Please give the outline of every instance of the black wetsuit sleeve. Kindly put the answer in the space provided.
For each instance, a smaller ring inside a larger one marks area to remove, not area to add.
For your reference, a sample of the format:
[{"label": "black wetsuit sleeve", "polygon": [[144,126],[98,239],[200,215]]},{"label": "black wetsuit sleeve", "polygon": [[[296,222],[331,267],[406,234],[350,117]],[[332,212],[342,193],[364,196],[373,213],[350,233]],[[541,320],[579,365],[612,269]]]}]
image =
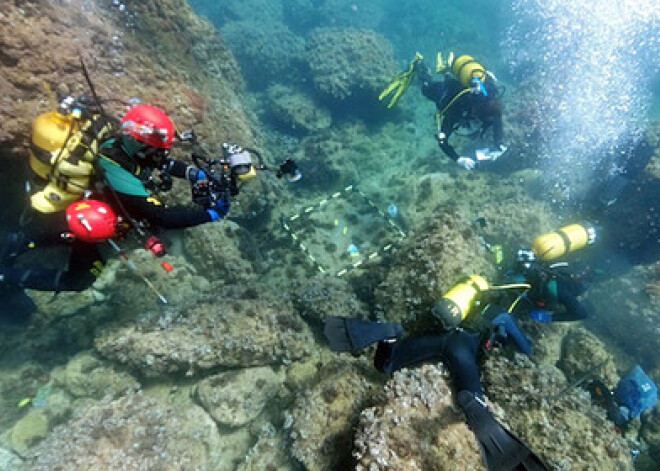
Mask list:
[{"label": "black wetsuit sleeve", "polygon": [[178,178],[183,178],[188,179],[189,170],[190,166],[181,161],[177,160],[170,159],[165,163],[165,167],[168,173],[172,176]]},{"label": "black wetsuit sleeve", "polygon": [[125,210],[135,219],[143,219],[154,225],[166,229],[174,229],[191,227],[212,221],[211,217],[204,209],[195,207],[167,207],[153,198],[134,196],[118,193],[117,196],[121,202]]},{"label": "black wetsuit sleeve", "polygon": [[588,318],[588,309],[578,300],[578,296],[585,290],[581,283],[572,280],[560,279],[557,282],[557,299],[560,304],[564,306],[565,311],[560,313],[553,313],[552,322],[572,321],[584,319]]}]

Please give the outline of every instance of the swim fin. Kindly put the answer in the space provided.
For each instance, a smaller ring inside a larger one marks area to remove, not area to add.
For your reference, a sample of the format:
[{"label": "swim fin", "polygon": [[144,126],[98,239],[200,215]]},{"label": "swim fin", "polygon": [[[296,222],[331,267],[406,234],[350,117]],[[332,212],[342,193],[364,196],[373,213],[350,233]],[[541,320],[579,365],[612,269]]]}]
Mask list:
[{"label": "swim fin", "polygon": [[26,323],[30,320],[31,316],[37,309],[35,304],[22,288],[11,286],[0,286],[0,324],[5,325],[21,325]]},{"label": "swim fin", "polygon": [[511,432],[502,426],[493,416],[483,401],[472,392],[464,390],[458,393],[458,401],[466,416],[466,422],[477,438],[481,446],[483,458],[489,471],[511,471],[515,470],[544,471],[548,469],[537,455]]},{"label": "swim fin", "polygon": [[374,343],[383,340],[397,338],[403,334],[403,329],[399,324],[368,321],[353,318],[339,317],[332,316],[327,318],[325,322],[324,334],[330,344],[330,348],[334,351],[341,352],[350,352],[354,353],[365,348]]}]

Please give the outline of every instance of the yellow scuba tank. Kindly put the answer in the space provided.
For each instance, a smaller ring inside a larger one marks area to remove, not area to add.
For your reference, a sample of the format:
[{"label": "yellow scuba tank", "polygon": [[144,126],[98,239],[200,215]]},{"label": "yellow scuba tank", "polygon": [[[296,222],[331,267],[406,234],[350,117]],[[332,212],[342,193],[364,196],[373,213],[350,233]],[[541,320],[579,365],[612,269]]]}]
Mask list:
[{"label": "yellow scuba tank", "polygon": [[[29,165],[43,188],[30,196],[31,206],[36,210],[43,213],[51,213],[65,210],[71,203],[80,199],[89,188],[94,170],[94,162],[96,158],[100,141],[108,137],[112,130],[112,125],[103,123],[100,115],[84,121],[80,120],[80,111],[65,114],[53,111],[41,115],[34,120],[32,128],[32,143],[29,154]],[[93,129],[101,129],[98,133],[94,134]]]},{"label": "yellow scuba tank", "polygon": [[474,305],[476,299],[479,294],[490,289],[486,279],[478,275],[472,275],[455,286],[448,292],[436,303],[432,309],[432,313],[442,324],[446,328],[450,328],[458,326],[467,316]]},{"label": "yellow scuba tank", "polygon": [[455,59],[451,63],[451,68],[452,72],[459,82],[464,88],[471,88],[473,79],[477,78],[482,82],[484,82],[486,78],[486,69],[471,56],[467,55],[462,55]]},{"label": "yellow scuba tank", "polygon": [[553,232],[537,237],[532,244],[532,250],[538,259],[545,261],[551,261],[592,244],[596,241],[597,237],[596,227],[592,224],[588,222],[582,222],[569,225],[561,228]]}]

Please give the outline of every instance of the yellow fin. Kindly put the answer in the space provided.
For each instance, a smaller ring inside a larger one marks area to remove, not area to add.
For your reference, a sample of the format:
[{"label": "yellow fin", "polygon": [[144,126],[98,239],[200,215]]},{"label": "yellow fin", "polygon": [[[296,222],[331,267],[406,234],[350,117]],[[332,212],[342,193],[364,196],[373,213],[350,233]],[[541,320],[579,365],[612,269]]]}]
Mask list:
[{"label": "yellow fin", "polygon": [[28,405],[32,402],[32,398],[28,397],[27,397],[23,399],[17,404],[18,408],[22,408]]}]

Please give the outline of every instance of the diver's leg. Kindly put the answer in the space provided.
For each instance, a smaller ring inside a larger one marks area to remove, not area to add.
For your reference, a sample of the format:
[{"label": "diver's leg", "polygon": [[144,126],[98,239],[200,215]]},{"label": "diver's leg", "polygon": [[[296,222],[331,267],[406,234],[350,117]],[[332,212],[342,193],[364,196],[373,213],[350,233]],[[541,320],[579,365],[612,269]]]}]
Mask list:
[{"label": "diver's leg", "polygon": [[393,343],[380,342],[374,360],[376,368],[387,373],[391,373],[402,368],[418,365],[425,362],[434,361],[443,361],[447,366],[451,374],[457,390],[467,390],[482,395],[477,356],[479,341],[479,335],[460,331],[452,331],[436,336],[427,336],[408,339]]},{"label": "diver's leg", "polygon": [[37,268],[12,267],[0,268],[0,281],[21,288],[33,289],[41,291],[81,291],[89,287],[94,282],[103,263],[103,259],[96,245],[79,242],[73,242],[68,270]]}]

